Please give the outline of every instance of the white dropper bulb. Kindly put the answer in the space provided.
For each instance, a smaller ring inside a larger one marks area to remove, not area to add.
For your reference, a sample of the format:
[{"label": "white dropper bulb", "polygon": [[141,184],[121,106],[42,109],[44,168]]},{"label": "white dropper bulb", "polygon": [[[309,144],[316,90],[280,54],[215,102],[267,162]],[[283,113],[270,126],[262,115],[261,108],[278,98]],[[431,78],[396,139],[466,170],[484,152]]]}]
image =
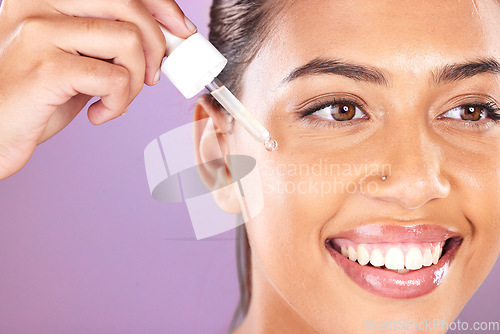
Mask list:
[{"label": "white dropper bulb", "polygon": [[227,63],[227,59],[200,33],[196,33],[185,39],[179,38],[167,31],[161,24],[160,27],[165,37],[167,49],[167,57],[161,66],[161,70],[186,98],[191,98],[199,93],[220,74]]},{"label": "white dropper bulb", "polygon": [[166,55],[167,57],[179,46],[186,40],[184,39],[176,36],[172,34],[162,26],[160,24],[160,28],[165,38],[167,48],[166,51]]}]

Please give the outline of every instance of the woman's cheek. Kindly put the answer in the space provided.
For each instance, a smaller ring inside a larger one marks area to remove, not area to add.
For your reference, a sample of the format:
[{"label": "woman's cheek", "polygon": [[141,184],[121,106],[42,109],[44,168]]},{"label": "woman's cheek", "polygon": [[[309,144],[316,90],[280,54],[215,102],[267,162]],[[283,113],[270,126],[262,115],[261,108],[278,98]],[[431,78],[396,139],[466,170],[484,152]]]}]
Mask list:
[{"label": "woman's cheek", "polygon": [[[325,159],[319,156],[300,159],[282,159],[276,154],[276,160],[258,161],[259,171],[263,188],[264,206],[262,212],[246,225],[252,245],[252,251],[256,253],[264,264],[270,264],[268,270],[278,270],[296,267],[298,263],[305,263],[313,261],[321,262],[321,255],[312,255],[323,251],[324,246],[320,238],[322,228],[335,214],[339,210],[346,195],[345,185],[354,182],[350,176],[334,175],[328,175],[329,171],[325,171]],[[274,263],[280,263],[279,268],[270,268]]]}]

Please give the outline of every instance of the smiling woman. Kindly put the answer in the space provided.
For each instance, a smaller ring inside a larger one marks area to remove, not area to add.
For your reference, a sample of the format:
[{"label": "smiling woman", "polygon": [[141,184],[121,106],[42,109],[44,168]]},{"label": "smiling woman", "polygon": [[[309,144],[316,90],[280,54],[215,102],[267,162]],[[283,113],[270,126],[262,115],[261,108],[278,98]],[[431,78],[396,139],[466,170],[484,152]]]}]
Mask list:
[{"label": "smiling woman", "polygon": [[[435,319],[451,322],[487,276],[500,252],[500,180],[499,176],[500,150],[500,4],[496,1],[354,1],[333,0],[303,1],[234,1],[214,0],[211,12],[210,39],[232,62],[221,77],[278,140],[281,148],[275,153],[264,152],[237,124],[227,123],[222,110],[207,97],[200,98],[195,110],[195,118],[211,117],[220,134],[220,143],[225,154],[249,155],[256,158],[265,187],[263,212],[246,224],[243,236],[247,274],[243,282],[243,309],[248,311],[237,333],[313,332],[328,333],[360,333],[369,331],[366,321],[391,322],[406,318],[417,322]],[[357,167],[334,173],[278,173],[279,166],[319,164]],[[229,212],[238,212],[239,204],[230,193],[218,199],[220,207]],[[213,148],[203,142],[203,129],[197,129],[199,159],[208,156]],[[211,172],[214,179],[225,177],[225,165]],[[245,197],[262,196],[246,190]],[[425,332],[444,333],[440,327]]]}]

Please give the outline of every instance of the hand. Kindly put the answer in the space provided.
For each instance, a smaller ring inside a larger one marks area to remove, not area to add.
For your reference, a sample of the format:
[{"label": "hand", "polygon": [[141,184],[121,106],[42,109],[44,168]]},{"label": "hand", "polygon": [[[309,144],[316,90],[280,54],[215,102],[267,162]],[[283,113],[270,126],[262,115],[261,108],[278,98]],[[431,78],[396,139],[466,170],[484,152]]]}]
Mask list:
[{"label": "hand", "polygon": [[88,107],[88,118],[95,126],[122,115],[134,98],[138,95],[144,84],[155,85],[160,76],[159,68],[165,52],[165,41],[158,25],[158,20],[175,35],[185,38],[197,30],[173,0],[10,0],[4,0],[0,12],[0,179],[10,176],[23,167],[31,156],[36,146],[59,132],[71,121],[94,95],[102,98]]}]

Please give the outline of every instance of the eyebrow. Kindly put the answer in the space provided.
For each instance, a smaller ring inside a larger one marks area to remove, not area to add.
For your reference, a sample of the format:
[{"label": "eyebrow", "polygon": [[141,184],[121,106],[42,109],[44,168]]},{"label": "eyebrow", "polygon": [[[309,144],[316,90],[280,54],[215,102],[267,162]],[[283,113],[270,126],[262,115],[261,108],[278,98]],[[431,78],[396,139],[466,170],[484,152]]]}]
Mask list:
[{"label": "eyebrow", "polygon": [[325,74],[340,75],[358,81],[362,81],[384,85],[388,85],[388,81],[380,70],[373,67],[349,63],[334,59],[316,58],[308,63],[293,70],[287,77],[282,80],[282,83],[288,83],[300,77],[321,74]]},{"label": "eyebrow", "polygon": [[449,64],[444,66],[433,74],[434,83],[439,84],[467,79],[477,75],[486,73],[493,74],[500,74],[500,63],[496,59],[492,58],[483,58],[475,61],[465,63]]},{"label": "eyebrow", "polygon": [[[382,85],[389,86],[389,81],[381,70],[375,67],[351,63],[335,59],[316,58],[308,63],[293,70],[287,77],[282,80],[282,84],[288,83],[298,78],[320,74],[340,75],[358,81],[362,81]],[[500,74],[500,64],[495,58],[482,58],[471,62],[448,64],[436,70],[431,71],[433,82],[437,85],[445,83],[467,79],[477,75],[486,73],[495,74]]]}]

